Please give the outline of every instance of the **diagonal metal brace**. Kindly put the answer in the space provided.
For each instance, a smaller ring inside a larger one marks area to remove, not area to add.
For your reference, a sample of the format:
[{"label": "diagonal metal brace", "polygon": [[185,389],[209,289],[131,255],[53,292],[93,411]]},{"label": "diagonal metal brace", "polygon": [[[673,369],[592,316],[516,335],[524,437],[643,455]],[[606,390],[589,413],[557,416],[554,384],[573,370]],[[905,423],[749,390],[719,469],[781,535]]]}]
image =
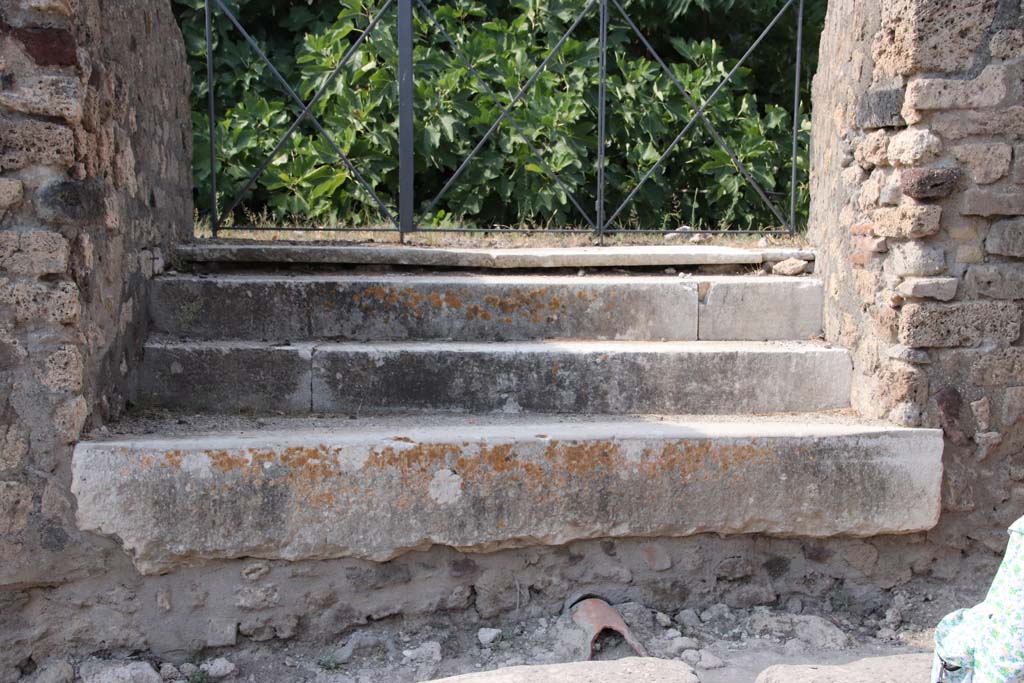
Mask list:
[{"label": "diagonal metal brace", "polygon": [[[537,68],[497,119],[471,152],[430,203],[421,216],[429,214],[436,206],[442,197],[447,193],[504,120],[509,117],[512,110],[522,99],[558,53],[591,9],[596,4],[597,0],[589,0],[583,9],[576,17],[572,24],[542,61]],[[579,205],[574,202],[592,228],[596,227],[594,222],[590,217]]]},{"label": "diagonal metal brace", "polygon": [[395,0],[388,0],[359,37],[344,54],[336,67],[306,105],[269,59],[253,38],[244,28],[222,0],[213,0],[271,71],[273,75],[289,95],[303,110],[279,140],[272,151],[253,175],[248,180],[231,204],[220,216],[218,222],[222,224],[226,218],[230,216],[256,181],[266,170],[304,119],[308,118],[329,144],[358,182],[372,197],[388,221],[397,226],[397,221],[373,189],[311,112],[312,108],[319,102],[326,90],[338,75],[358,48],[374,29]]}]

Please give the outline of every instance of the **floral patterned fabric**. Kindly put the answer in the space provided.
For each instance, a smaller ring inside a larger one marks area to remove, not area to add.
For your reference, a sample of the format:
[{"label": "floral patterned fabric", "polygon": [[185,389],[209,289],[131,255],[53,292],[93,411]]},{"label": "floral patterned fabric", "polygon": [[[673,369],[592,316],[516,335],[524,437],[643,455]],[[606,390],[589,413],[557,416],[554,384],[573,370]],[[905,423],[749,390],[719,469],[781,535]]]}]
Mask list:
[{"label": "floral patterned fabric", "polygon": [[1010,529],[1010,541],[1001,566],[984,602],[972,608],[956,611],[942,620],[936,631],[936,665],[933,681],[956,683],[1024,683],[1024,518],[1020,518]]}]

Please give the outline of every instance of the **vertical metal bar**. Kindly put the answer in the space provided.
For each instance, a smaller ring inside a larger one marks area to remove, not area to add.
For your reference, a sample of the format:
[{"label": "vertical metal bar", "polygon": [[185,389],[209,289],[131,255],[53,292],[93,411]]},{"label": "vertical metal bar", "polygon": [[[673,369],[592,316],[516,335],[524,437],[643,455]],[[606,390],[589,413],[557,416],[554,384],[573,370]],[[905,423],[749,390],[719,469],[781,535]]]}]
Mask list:
[{"label": "vertical metal bar", "polygon": [[212,0],[208,0],[205,4],[205,33],[207,53],[207,73],[209,136],[211,203],[211,227],[213,237],[217,237],[219,229],[219,219],[217,195],[216,136],[216,125],[213,42],[212,33]]},{"label": "vertical metal bar", "polygon": [[604,241],[606,209],[605,195],[606,187],[605,166],[606,144],[606,122],[607,76],[608,24],[608,0],[600,0],[600,35],[599,39],[600,61],[600,67],[598,101],[598,127],[596,211],[599,242],[603,246]]},{"label": "vertical metal bar", "polygon": [[399,97],[399,220],[400,238],[404,241],[405,233],[414,230],[415,200],[414,195],[415,168],[414,162],[414,76],[413,0],[398,0]]},{"label": "vertical metal bar", "polygon": [[804,0],[799,0],[797,12],[797,41],[795,67],[793,124],[792,155],[792,169],[790,207],[790,222],[789,229],[790,235],[794,235],[796,230],[796,214],[799,146],[799,136],[801,121],[800,111],[801,103],[802,69],[803,44]]}]

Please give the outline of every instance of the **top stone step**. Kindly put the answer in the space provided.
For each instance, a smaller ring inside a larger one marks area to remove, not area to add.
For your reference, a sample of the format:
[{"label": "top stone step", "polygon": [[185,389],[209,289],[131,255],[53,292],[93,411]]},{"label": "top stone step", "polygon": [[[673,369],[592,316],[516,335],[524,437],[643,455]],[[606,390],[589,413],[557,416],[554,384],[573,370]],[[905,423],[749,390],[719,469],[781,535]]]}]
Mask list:
[{"label": "top stone step", "polygon": [[673,266],[742,265],[757,265],[782,261],[789,258],[814,259],[814,252],[806,249],[786,248],[749,249],[704,245],[522,248],[504,249],[420,247],[389,245],[343,245],[211,242],[179,246],[177,252],[187,262],[209,264],[309,264],[407,266],[442,268],[501,269],[666,267]]}]

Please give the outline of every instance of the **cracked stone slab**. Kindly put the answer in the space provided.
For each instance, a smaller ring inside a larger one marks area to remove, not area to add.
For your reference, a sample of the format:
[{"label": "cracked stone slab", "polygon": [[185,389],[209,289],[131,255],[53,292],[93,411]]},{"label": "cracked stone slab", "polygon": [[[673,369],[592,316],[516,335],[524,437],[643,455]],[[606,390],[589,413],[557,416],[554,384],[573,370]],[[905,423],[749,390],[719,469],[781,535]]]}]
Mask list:
[{"label": "cracked stone slab", "polygon": [[329,429],[253,430],[162,437],[155,435],[79,443],[74,453],[72,473],[79,528],[118,539],[143,574],[156,574],[220,559],[246,557],[293,560],[350,557],[381,561],[438,544],[476,553],[593,538],[681,536],[705,533],[826,537],[840,535],[860,537],[923,531],[935,526],[940,511],[942,432],[837,421],[774,419],[637,418],[606,421],[588,418],[553,420],[526,416],[492,423],[485,417],[450,418],[433,424],[420,418],[369,427],[340,420]]}]

